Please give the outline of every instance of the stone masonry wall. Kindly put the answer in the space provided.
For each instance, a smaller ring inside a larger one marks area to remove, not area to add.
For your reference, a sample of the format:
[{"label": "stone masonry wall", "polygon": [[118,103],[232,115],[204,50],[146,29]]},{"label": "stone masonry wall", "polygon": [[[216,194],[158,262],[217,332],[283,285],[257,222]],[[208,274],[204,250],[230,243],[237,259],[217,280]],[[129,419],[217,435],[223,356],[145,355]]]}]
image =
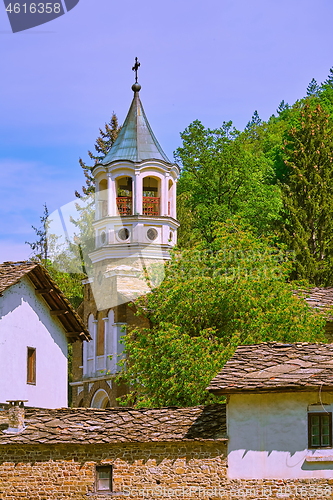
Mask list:
[{"label": "stone masonry wall", "polygon": [[22,498],[34,500],[55,500],[70,499],[81,500],[89,498],[104,499],[111,496],[94,494],[95,465],[113,465],[113,491],[117,492],[133,490],[133,495],[127,494],[127,498],[143,498],[138,491],[147,488],[178,488],[184,485],[216,485],[226,476],[225,457],[226,448],[224,442],[212,443],[165,443],[154,444],[92,445],[73,446],[55,445],[40,445],[0,446],[0,498],[8,500],[17,500]]},{"label": "stone masonry wall", "polygon": [[333,479],[292,481],[270,480],[243,481],[227,479],[226,442],[203,442],[155,443],[111,445],[84,445],[78,446],[50,445],[13,445],[0,447],[0,498],[8,500],[28,499],[35,500],[61,500],[65,499],[80,500],[92,498],[98,500],[110,498],[110,495],[94,494],[96,465],[113,465],[113,495],[131,499],[156,498],[175,498],[199,500],[236,499],[246,498],[252,500],[287,498],[291,499],[332,498]]}]

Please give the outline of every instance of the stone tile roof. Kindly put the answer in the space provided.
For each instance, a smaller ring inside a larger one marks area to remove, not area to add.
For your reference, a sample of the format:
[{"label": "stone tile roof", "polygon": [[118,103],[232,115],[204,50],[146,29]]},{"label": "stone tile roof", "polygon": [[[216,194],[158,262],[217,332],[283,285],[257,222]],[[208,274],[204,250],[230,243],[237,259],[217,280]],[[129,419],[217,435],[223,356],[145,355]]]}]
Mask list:
[{"label": "stone tile roof", "polygon": [[[305,299],[309,306],[322,311],[329,308],[333,306],[333,288],[322,288],[316,287],[318,288],[313,288],[305,295]],[[328,320],[333,321],[332,315],[331,314]]]},{"label": "stone tile roof", "polygon": [[314,344],[306,343],[284,344],[271,342],[254,345],[239,346],[234,355],[226,364],[222,370],[211,382],[207,389],[211,392],[219,394],[227,394],[243,392],[301,391],[316,390],[321,387],[323,391],[333,388],[333,344],[326,344],[318,343]]},{"label": "stone tile roof", "polygon": [[18,262],[5,262],[0,265],[0,298],[4,291],[20,281],[23,277],[27,276],[35,288],[37,292],[41,294],[50,309],[50,313],[55,314],[62,324],[65,330],[69,343],[78,340],[91,340],[89,333],[80,317],[76,312],[69,301],[51,277],[45,268],[36,262],[22,261]]},{"label": "stone tile roof", "polygon": [[5,290],[19,281],[23,277],[28,273],[34,269],[38,264],[35,262],[29,262],[24,261],[20,262],[5,262],[2,264],[0,264],[0,294],[2,294]]},{"label": "stone tile roof", "polygon": [[[89,408],[35,409],[25,409],[25,419],[26,429],[18,435],[6,434],[0,431],[0,445],[19,443],[24,444],[93,444],[131,442],[146,442],[226,439],[226,413],[225,404],[212,405],[187,408],[136,409],[128,408],[115,408],[103,410]],[[1,430],[6,427],[2,421]]]}]

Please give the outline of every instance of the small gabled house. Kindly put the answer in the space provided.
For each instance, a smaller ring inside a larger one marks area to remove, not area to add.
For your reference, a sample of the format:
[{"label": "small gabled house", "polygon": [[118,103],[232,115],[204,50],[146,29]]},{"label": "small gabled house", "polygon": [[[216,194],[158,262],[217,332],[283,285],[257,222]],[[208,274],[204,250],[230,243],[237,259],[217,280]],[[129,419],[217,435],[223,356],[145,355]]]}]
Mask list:
[{"label": "small gabled house", "polygon": [[333,479],[333,453],[332,430],[333,396],[333,344],[320,344],[298,343],[293,344],[265,343],[258,345],[240,346],[218,375],[211,382],[207,390],[215,394],[227,395],[228,472],[229,479],[306,479]]},{"label": "small gabled house", "polygon": [[68,342],[89,340],[90,336],[82,321],[67,299],[45,269],[36,262],[6,262],[0,265],[0,402],[4,403],[8,400],[28,400],[30,406],[49,408],[67,407],[68,403],[67,396],[68,377],[67,359]]}]

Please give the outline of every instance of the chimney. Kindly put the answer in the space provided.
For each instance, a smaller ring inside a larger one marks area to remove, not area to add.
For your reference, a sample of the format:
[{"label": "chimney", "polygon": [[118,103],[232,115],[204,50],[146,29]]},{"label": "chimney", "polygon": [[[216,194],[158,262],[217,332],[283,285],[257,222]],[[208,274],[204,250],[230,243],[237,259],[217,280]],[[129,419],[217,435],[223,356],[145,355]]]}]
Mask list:
[{"label": "chimney", "polygon": [[5,402],[9,403],[8,417],[9,428],[3,431],[3,432],[12,434],[16,434],[20,433],[25,429],[24,418],[25,414],[24,409],[24,402],[27,402],[27,400],[8,400]]}]

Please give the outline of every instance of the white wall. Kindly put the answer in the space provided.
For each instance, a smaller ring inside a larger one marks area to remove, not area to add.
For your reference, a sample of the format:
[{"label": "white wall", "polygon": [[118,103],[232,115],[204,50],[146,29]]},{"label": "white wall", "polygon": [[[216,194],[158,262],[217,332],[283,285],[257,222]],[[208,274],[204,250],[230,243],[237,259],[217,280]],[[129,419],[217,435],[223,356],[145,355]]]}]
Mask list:
[{"label": "white wall", "polygon": [[[233,479],[240,478],[248,479],[275,478],[285,479],[302,478],[333,478],[333,449],[326,449],[308,450],[308,411],[324,411],[320,403],[320,397],[319,392],[295,393],[240,395],[231,395],[227,405],[228,447],[228,476]],[[326,411],[333,411],[333,394],[321,393],[322,403],[327,403]],[[306,460],[307,457],[326,457],[326,461],[311,462]]]},{"label": "white wall", "polygon": [[[27,406],[45,407],[50,408],[67,407],[67,342],[63,327],[57,318],[50,316],[49,309],[40,295],[36,295],[35,290],[29,279],[25,276],[20,283],[14,285],[5,291],[0,299],[0,402],[4,402],[9,399],[23,399],[28,400]],[[32,347],[36,349],[36,385],[27,384],[27,347]]]}]

